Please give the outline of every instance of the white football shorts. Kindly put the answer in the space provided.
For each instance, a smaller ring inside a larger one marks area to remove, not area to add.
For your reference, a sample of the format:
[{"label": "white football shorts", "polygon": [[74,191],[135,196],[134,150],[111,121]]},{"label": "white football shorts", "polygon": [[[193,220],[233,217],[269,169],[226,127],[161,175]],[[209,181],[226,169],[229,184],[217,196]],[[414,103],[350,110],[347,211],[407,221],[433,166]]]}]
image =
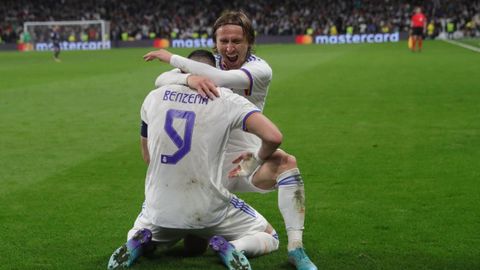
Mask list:
[{"label": "white football shorts", "polygon": [[267,220],[253,208],[243,201],[235,196],[233,196],[228,206],[227,214],[224,220],[216,226],[202,229],[182,229],[166,228],[155,225],[151,223],[147,214],[143,209],[137,218],[132,229],[128,233],[127,239],[129,239],[139,230],[146,228],[152,232],[152,240],[163,246],[168,247],[172,246],[188,234],[192,234],[203,238],[208,239],[215,235],[223,236],[226,240],[231,241],[236,240],[248,235],[252,235],[259,232],[265,232],[268,224]]}]

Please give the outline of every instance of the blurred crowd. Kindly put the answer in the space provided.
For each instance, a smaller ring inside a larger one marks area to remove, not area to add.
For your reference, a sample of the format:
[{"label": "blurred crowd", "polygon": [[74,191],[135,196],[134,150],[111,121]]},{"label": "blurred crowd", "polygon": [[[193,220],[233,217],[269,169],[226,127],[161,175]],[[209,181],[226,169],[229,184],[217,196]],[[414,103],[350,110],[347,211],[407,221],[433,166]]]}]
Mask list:
[{"label": "blurred crowd", "polygon": [[14,43],[18,41],[22,35],[24,21],[76,20],[92,20],[101,19],[110,21],[110,37],[114,40],[138,40],[156,38],[194,38],[211,36],[214,20],[225,10],[244,10],[252,19],[258,35],[296,35],[300,34],[323,35],[400,32],[409,30],[411,15],[415,6],[421,6],[429,22],[429,36],[434,37],[452,25],[455,31],[460,31],[466,36],[480,36],[480,0],[458,0],[454,1],[444,0],[416,1],[410,0],[296,0],[234,0],[230,1],[214,0],[195,1],[191,0],[162,1],[130,0],[47,0],[40,1],[13,0],[2,0],[0,7],[0,42]]}]

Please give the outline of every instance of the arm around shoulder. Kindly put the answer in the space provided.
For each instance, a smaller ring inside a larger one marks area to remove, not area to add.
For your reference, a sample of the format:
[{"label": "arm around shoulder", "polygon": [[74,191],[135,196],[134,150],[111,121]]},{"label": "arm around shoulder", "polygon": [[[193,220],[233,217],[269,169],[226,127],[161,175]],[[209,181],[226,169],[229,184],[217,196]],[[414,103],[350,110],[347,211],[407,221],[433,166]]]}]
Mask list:
[{"label": "arm around shoulder", "polygon": [[249,87],[250,83],[250,79],[244,71],[240,70],[221,70],[207,64],[202,63],[177,55],[173,55],[171,58],[170,64],[175,67],[180,69],[186,72],[196,75],[204,76],[212,80],[217,86],[240,89],[244,89]]}]

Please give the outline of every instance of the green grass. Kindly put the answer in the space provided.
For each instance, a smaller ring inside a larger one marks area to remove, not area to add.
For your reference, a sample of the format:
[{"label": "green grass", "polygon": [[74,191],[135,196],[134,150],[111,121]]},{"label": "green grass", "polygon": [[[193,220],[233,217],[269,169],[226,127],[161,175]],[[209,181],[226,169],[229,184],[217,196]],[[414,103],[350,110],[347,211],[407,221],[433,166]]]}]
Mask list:
[{"label": "green grass", "polygon": [[[480,123],[480,54],[444,42],[426,41],[423,53],[411,53],[404,42],[396,44],[317,46],[274,45],[257,47],[257,53],[271,64],[274,74],[265,112],[281,129],[284,135],[282,148],[296,156],[306,184],[307,196],[307,216],[304,242],[310,256],[321,269],[480,269]],[[0,269],[105,269],[110,253],[125,240],[126,234],[140,210],[143,196],[145,166],[139,153],[139,109],[144,97],[152,88],[155,77],[169,67],[156,63],[143,63],[141,56],[150,49],[124,49],[99,52],[62,52],[62,63],[54,63],[50,53],[0,53],[0,238],[3,245],[0,260]],[[284,226],[276,205],[276,192],[265,195],[244,193],[240,195],[268,218],[280,234],[281,244],[278,252],[250,260],[254,269],[292,269],[286,261],[286,238]],[[178,247],[153,259],[142,258],[133,269],[224,269],[212,252],[197,258],[184,258]],[[174,50],[185,56],[189,50]]]},{"label": "green grass", "polygon": [[480,39],[478,38],[466,38],[459,40],[459,41],[468,45],[473,46],[479,48],[480,48]]}]

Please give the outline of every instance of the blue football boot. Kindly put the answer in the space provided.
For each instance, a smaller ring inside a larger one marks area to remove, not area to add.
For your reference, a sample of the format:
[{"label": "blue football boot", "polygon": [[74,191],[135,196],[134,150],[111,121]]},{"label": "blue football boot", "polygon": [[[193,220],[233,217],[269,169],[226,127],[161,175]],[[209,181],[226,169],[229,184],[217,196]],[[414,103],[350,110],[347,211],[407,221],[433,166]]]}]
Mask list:
[{"label": "blue football boot", "polygon": [[245,255],[241,252],[236,250],[234,246],[222,237],[220,236],[213,236],[209,242],[210,247],[216,252],[222,261],[229,270],[252,270],[249,262]]},{"label": "blue football boot", "polygon": [[306,251],[302,248],[297,248],[293,250],[288,252],[288,258],[289,262],[295,266],[297,270],[316,270],[318,269],[309,258],[305,252]]},{"label": "blue football boot", "polygon": [[127,268],[131,266],[142,254],[144,248],[147,244],[151,242],[152,234],[150,230],[146,229],[143,229],[136,232],[132,238],[127,241],[127,243],[118,248],[111,256],[108,265],[108,270],[114,269]]}]

